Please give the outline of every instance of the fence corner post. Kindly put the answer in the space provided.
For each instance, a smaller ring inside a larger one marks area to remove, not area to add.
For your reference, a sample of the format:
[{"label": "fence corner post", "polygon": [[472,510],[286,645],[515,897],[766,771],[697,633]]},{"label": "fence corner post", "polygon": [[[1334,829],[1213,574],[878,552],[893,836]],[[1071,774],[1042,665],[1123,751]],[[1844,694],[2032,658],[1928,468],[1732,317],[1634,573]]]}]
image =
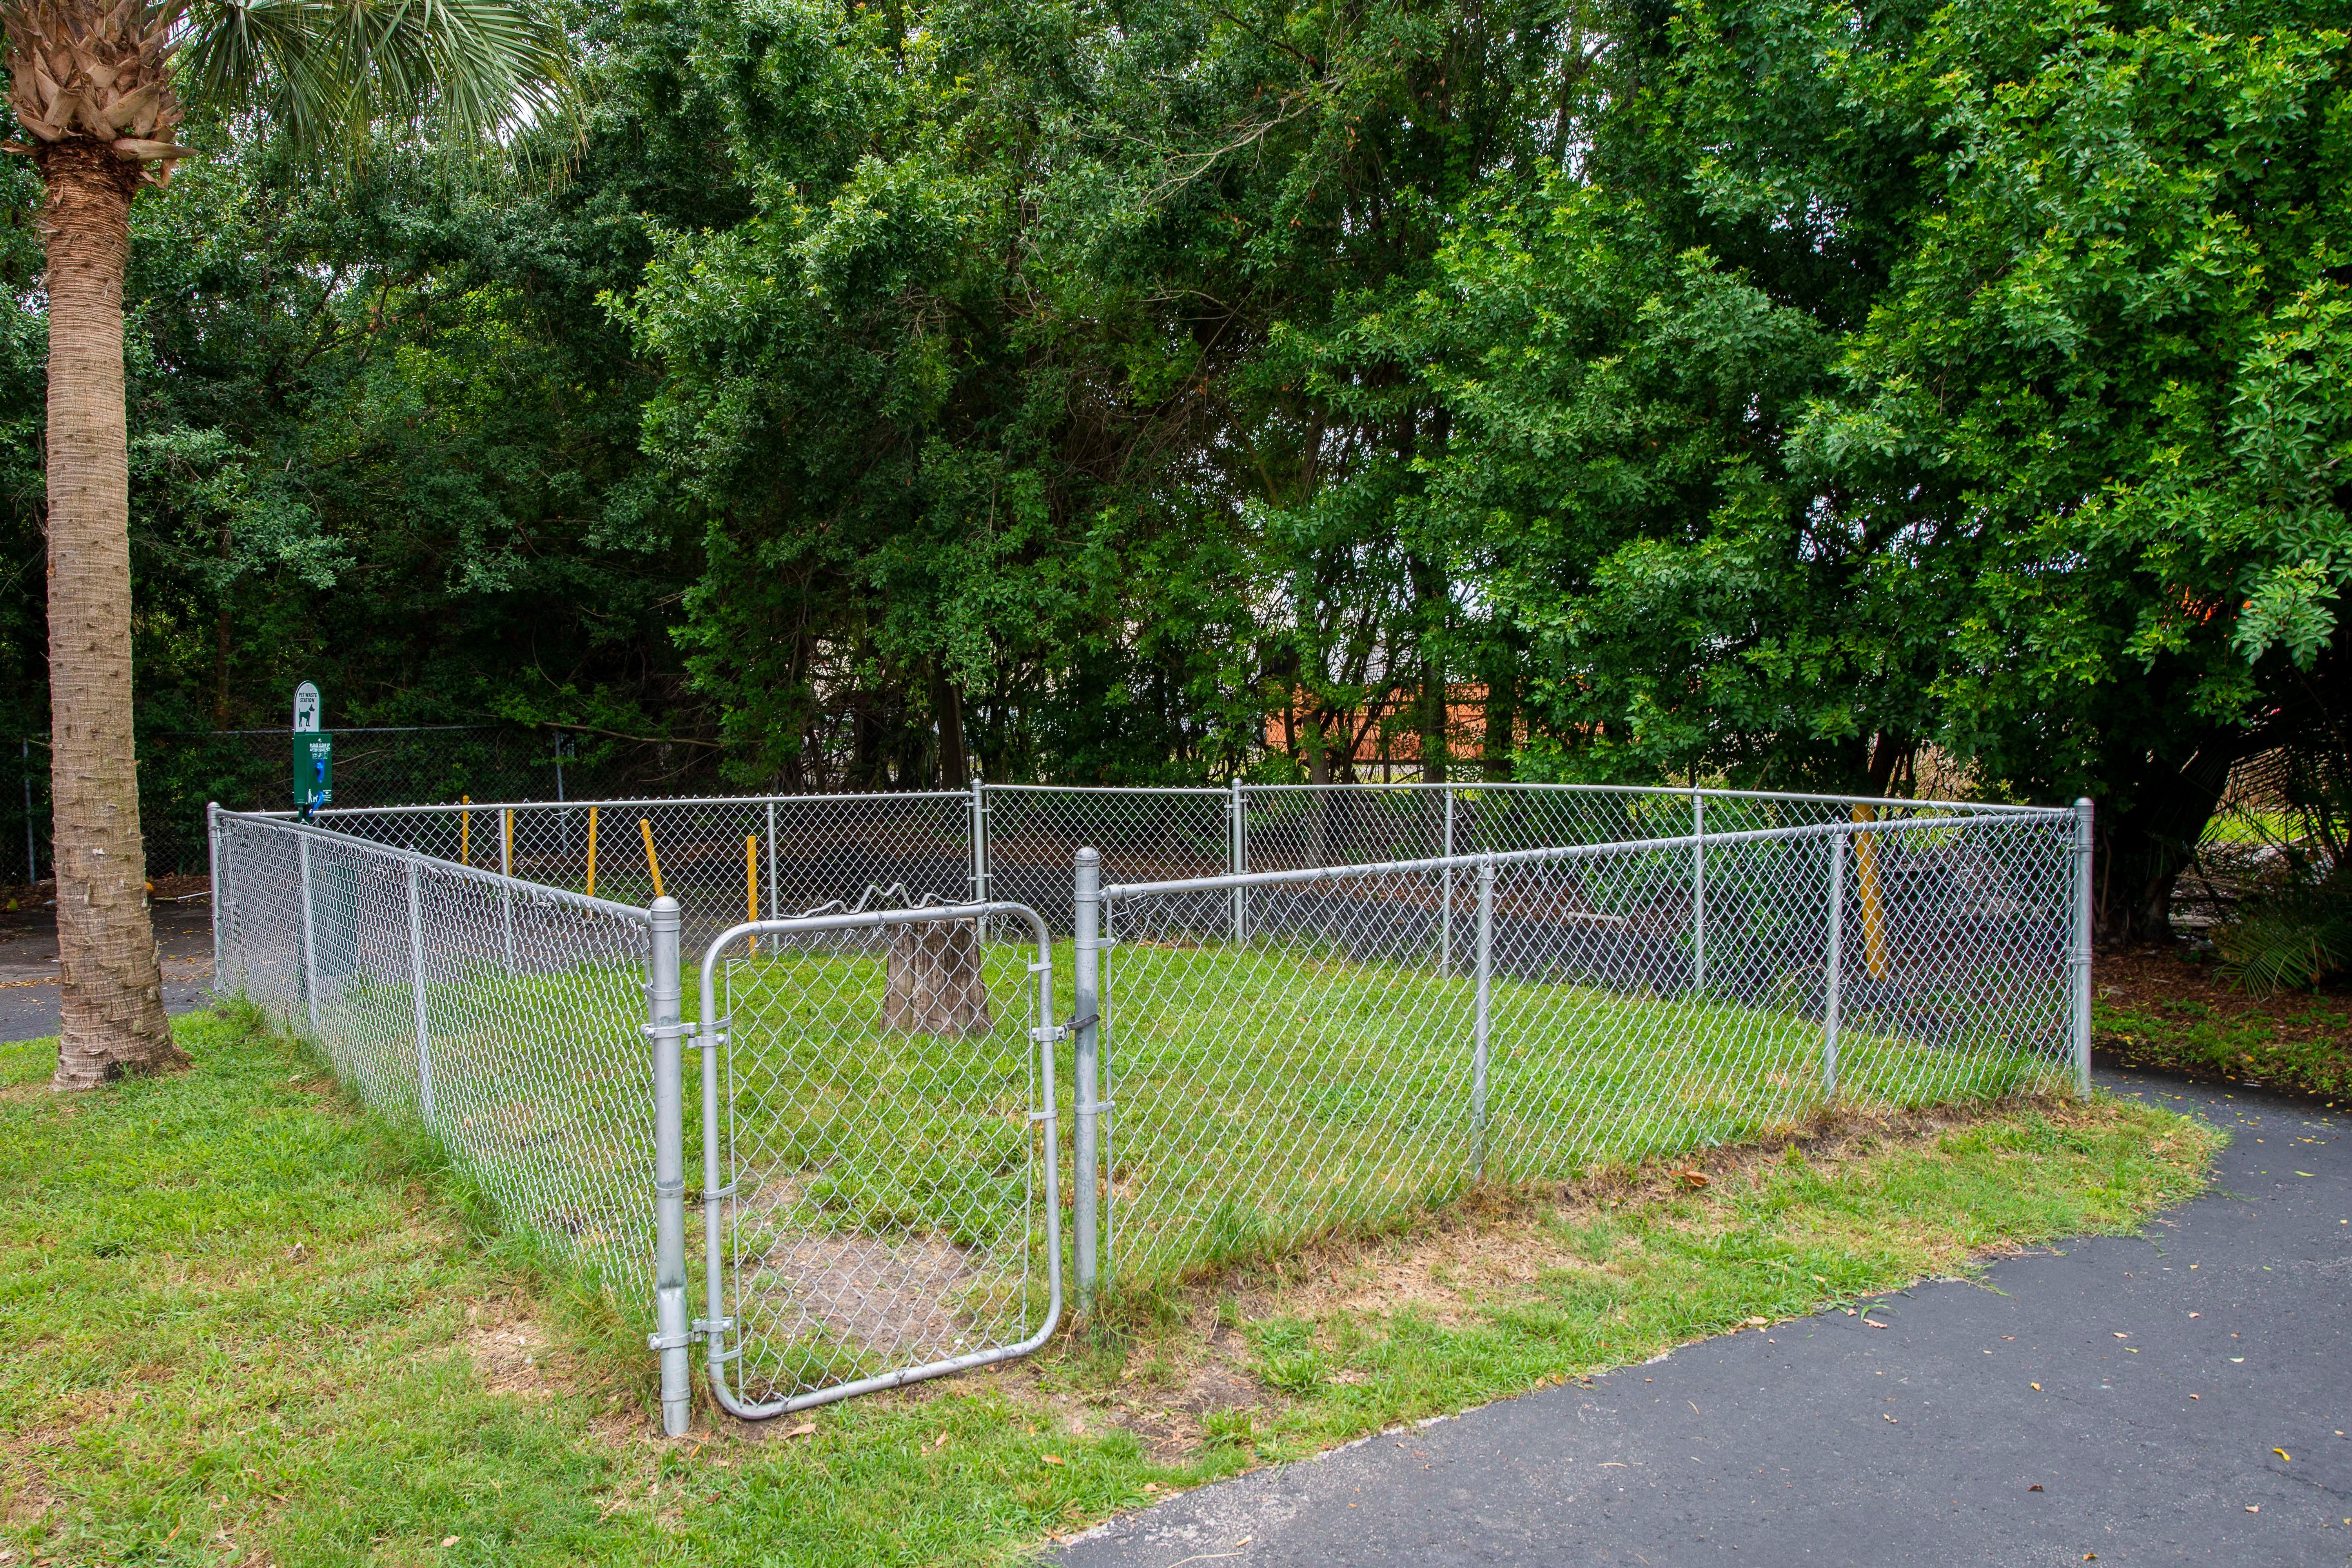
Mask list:
[{"label": "fence corner post", "polygon": [[664,1435],[674,1437],[686,1435],[690,1420],[690,1332],[688,1311],[685,1248],[681,988],[680,969],[681,918],[677,900],[662,895],[649,907],[650,947],[647,1032],[653,1046],[656,1238],[656,1331],[648,1345],[658,1352]]},{"label": "fence corner post", "polygon": [[221,982],[223,902],[220,864],[220,805],[215,800],[206,804],[206,828],[212,946],[211,986],[214,995],[217,997]]},{"label": "fence corner post", "polygon": [[1693,792],[1693,992],[1695,997],[1703,997],[1706,988],[1706,801],[1703,794],[1695,786]]},{"label": "fence corner post", "polygon": [[1097,849],[1081,847],[1075,853],[1074,921],[1074,1086],[1073,1242],[1077,1289],[1082,1308],[1091,1309],[1098,1278],[1097,1184],[1099,1005],[1100,858]]},{"label": "fence corner post", "polygon": [[1493,913],[1496,870],[1492,856],[1481,856],[1478,866],[1475,974],[1471,1109],[1475,1178],[1483,1183],[1486,1178],[1487,1092],[1493,963]]},{"label": "fence corner post", "polygon": [[2086,796],[2076,800],[2074,806],[2074,926],[2071,959],[2073,1058],[2078,1092],[2087,1097],[2091,1091],[2092,984],[2095,926],[2093,903],[2094,803]]},{"label": "fence corner post", "polygon": [[1837,1098],[1837,1064],[1840,1022],[1842,975],[1842,912],[1847,833],[1834,826],[1829,835],[1829,855],[1822,1066],[1825,1101],[1833,1103]]}]

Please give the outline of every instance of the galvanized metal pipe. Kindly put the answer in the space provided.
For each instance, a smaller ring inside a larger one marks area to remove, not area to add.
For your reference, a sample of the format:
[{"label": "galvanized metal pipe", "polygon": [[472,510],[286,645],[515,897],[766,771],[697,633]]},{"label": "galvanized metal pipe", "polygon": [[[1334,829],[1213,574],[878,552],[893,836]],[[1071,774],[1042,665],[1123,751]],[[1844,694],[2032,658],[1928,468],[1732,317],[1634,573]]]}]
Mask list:
[{"label": "galvanized metal pipe", "polygon": [[1075,910],[1074,973],[1075,988],[1073,1223],[1076,1282],[1081,1307],[1090,1307],[1097,1283],[1097,1174],[1099,1016],[1100,857],[1093,847],[1079,847],[1075,854]]},{"label": "galvanized metal pipe", "polygon": [[1706,984],[1706,859],[1705,796],[1695,790],[1693,794],[1694,829],[1693,861],[1693,910],[1694,994],[1704,994]]},{"label": "galvanized metal pipe", "polygon": [[648,910],[650,934],[647,1033],[652,1043],[655,1113],[655,1188],[656,1231],[656,1332],[648,1342],[659,1354],[661,1404],[665,1434],[676,1437],[687,1433],[690,1414],[690,1331],[688,1310],[684,1227],[682,1042],[680,963],[681,914],[675,899],[657,897]]},{"label": "galvanized metal pipe", "polygon": [[1846,851],[1846,835],[1835,832],[1829,836],[1829,879],[1827,910],[1826,971],[1822,1067],[1825,1098],[1833,1102],[1837,1097],[1837,1058],[1840,1021],[1842,972],[1842,911]]},{"label": "galvanized metal pipe", "polygon": [[969,793],[970,810],[971,867],[970,878],[974,901],[986,902],[990,895],[990,883],[986,826],[987,815],[986,787],[981,777],[975,775],[971,782]]},{"label": "galvanized metal pipe", "polygon": [[1471,1110],[1475,1178],[1483,1182],[1486,1175],[1486,1115],[1493,963],[1493,911],[1496,868],[1492,858],[1482,858],[1478,864],[1478,891]]},{"label": "galvanized metal pipe", "polygon": [[215,996],[220,993],[221,974],[224,900],[221,870],[220,808],[216,801],[206,803],[206,820],[212,947],[212,988]]},{"label": "galvanized metal pipe", "polygon": [[[1442,872],[1441,924],[1441,973],[1450,977],[1452,971],[1451,952],[1453,915],[1454,868],[1449,862]],[[1450,784],[1443,786],[1443,854],[1450,861],[1454,852],[1455,799]]]},{"label": "galvanized metal pipe", "polygon": [[405,867],[406,896],[408,914],[414,1017],[422,1120],[429,1131],[436,1126],[433,1065],[431,1057],[425,961],[422,930],[420,871],[415,861],[411,859]]},{"label": "galvanized metal pipe", "polygon": [[2091,1024],[2095,922],[2093,904],[2094,804],[2085,796],[2074,802],[2073,915],[2072,991],[2072,1045],[2078,1093],[2087,1096],[2091,1090]]},{"label": "galvanized metal pipe", "polygon": [[310,845],[310,838],[305,835],[298,843],[301,915],[303,985],[307,1015],[314,1042],[320,1044],[318,1004]]},{"label": "galvanized metal pipe", "polygon": [[[1237,776],[1231,781],[1231,798],[1229,809],[1229,870],[1235,877],[1246,872],[1245,827],[1245,802],[1242,780]],[[1245,890],[1237,883],[1230,893],[1232,940],[1237,944],[1246,940]]]},{"label": "galvanized metal pipe", "polygon": [[[516,952],[513,904],[513,888],[510,882],[500,889],[501,913],[506,963],[510,973],[516,968]],[[510,879],[513,875],[513,810],[509,807],[501,810],[501,876]]]}]

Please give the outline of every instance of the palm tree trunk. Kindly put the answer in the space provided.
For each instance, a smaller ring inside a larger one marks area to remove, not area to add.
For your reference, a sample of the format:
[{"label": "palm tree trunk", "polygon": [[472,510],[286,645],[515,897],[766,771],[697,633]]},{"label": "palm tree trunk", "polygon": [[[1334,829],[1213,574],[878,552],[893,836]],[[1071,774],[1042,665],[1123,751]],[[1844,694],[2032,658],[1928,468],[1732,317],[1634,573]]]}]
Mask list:
[{"label": "palm tree trunk", "polygon": [[184,1066],[162,1005],[158,954],[147,903],[133,737],[127,458],[121,298],[127,263],[129,211],[138,170],[101,146],[68,142],[42,149],[50,341],[47,460],[49,658],[53,757],[53,813],[63,1027],[53,1089],[79,1089],[124,1075]]}]

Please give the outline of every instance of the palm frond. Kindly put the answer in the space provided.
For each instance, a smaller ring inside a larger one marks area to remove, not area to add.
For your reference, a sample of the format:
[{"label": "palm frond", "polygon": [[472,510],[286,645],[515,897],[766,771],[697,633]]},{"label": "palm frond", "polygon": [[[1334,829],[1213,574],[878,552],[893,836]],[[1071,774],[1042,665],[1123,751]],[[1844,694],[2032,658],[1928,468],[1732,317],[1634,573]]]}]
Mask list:
[{"label": "palm frond", "polygon": [[563,33],[526,0],[194,0],[182,45],[180,83],[189,98],[234,110],[258,110],[303,150],[359,152],[376,125],[388,121],[419,122],[452,143],[509,138],[520,130],[568,117],[572,97],[571,57]]}]

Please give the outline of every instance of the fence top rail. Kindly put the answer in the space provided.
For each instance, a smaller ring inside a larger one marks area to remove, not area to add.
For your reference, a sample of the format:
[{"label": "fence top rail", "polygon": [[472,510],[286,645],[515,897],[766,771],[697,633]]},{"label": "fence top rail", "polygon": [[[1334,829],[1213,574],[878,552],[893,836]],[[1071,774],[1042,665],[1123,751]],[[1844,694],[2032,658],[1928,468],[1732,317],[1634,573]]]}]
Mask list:
[{"label": "fence top rail", "polygon": [[1924,831],[1931,827],[1973,826],[2000,822],[2051,824],[2054,815],[2044,811],[2017,810],[2002,815],[1975,814],[1963,817],[1849,822],[1637,840],[1289,870],[1232,874],[1107,886],[1100,892],[1105,901],[1191,892],[1455,869],[1475,871],[1486,867],[1601,858],[1699,847],[1717,848],[1746,844]]},{"label": "fence top rail", "polygon": [[[1311,784],[1241,784],[1244,795],[1316,793],[1371,795],[1444,791],[1468,797],[1484,793],[1585,794],[1668,798],[1802,802],[1908,811],[1933,811],[1970,816],[2068,817],[2073,807],[1683,786],[1511,782],[1400,782]],[[539,812],[683,806],[747,806],[826,802],[970,802],[969,789],[656,797],[583,798],[562,801],[518,800],[324,807],[314,814],[314,820],[341,816],[419,816],[509,810]],[[983,794],[1093,795],[1129,797],[1164,795],[1229,798],[1233,786],[1087,785],[986,784]],[[296,812],[284,809],[236,814],[259,818],[294,820]]]},{"label": "fence top rail", "polygon": [[1386,792],[1449,791],[1458,795],[1495,792],[1629,795],[1683,799],[1692,798],[1802,802],[1919,810],[1928,809],[1971,815],[2009,815],[2072,816],[2072,806],[2042,806],[2005,803],[1967,802],[1894,796],[1868,796],[1654,784],[1615,784],[1497,781],[1397,781],[1389,783],[1244,784],[1244,793]]},{"label": "fence top rail", "polygon": [[[576,811],[590,807],[611,808],[700,806],[749,806],[819,802],[951,801],[969,805],[970,791],[905,791],[871,793],[613,798],[597,797],[561,801],[535,800],[484,801],[439,804],[323,807],[313,813],[314,820],[346,816],[445,815],[509,810],[539,812]],[[285,809],[236,815],[292,821],[298,813]]]},{"label": "fence top rail", "polygon": [[702,970],[707,997],[714,967],[720,952],[732,942],[749,936],[798,934],[1000,917],[1019,919],[1028,926],[1044,963],[1050,955],[1051,937],[1041,915],[1027,905],[1003,900],[929,905],[906,909],[845,911],[739,922],[716,936],[706,945]]},{"label": "fence top rail", "polygon": [[647,910],[501,874],[300,822],[278,814],[219,812],[222,820],[247,822],[264,828],[321,839],[341,848],[395,863],[413,863],[440,875],[451,876],[646,924],[651,921]]},{"label": "fence top rail", "polygon": [[1164,785],[1086,785],[986,784],[985,793],[1024,793],[1066,795],[1195,795],[1228,797],[1230,787]]}]

